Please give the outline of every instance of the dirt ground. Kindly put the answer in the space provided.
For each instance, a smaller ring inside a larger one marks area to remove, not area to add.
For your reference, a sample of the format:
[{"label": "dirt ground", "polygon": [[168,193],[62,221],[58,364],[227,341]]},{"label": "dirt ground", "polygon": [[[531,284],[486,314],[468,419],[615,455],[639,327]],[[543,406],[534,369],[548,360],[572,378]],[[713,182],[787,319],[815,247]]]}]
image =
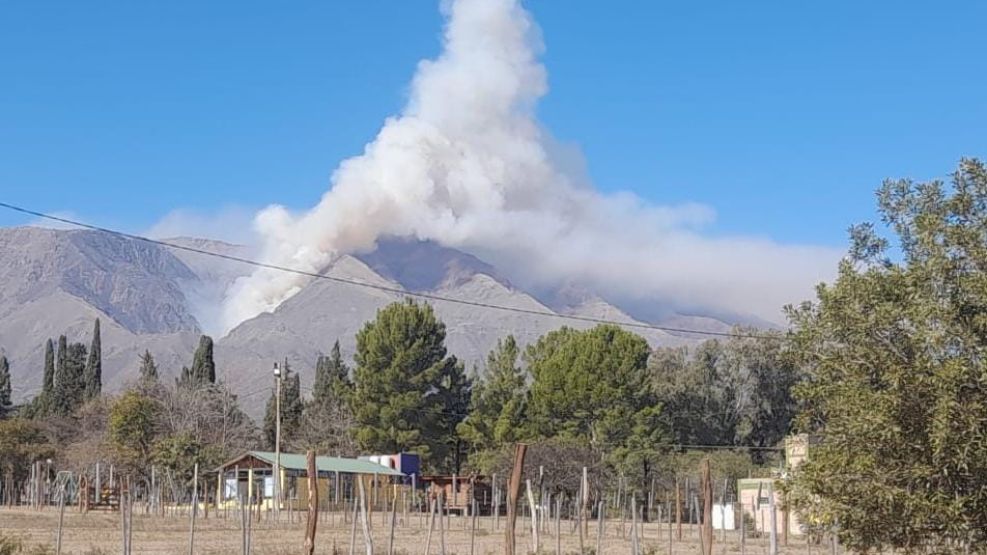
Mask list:
[{"label": "dirt ground", "polygon": [[[413,513],[406,518],[399,514],[394,536],[394,554],[401,555],[470,555],[470,518],[451,515],[441,535],[438,523],[427,542],[429,524],[426,517]],[[66,510],[62,535],[62,553],[97,555],[121,552],[121,521],[119,513],[93,512],[83,515],[73,509]],[[145,515],[135,506],[133,517],[132,552],[144,554],[188,553],[190,520],[187,513],[162,516]],[[19,538],[29,547],[47,547],[54,553],[59,516],[56,508],[35,511],[23,508],[1,508],[0,513],[0,535]],[[274,522],[265,515],[252,523],[251,553],[258,555],[301,554],[304,536],[304,516],[283,514],[280,522]],[[194,552],[206,555],[241,554],[243,537],[239,514],[211,512],[207,519],[200,514],[196,521]],[[319,514],[316,554],[363,555],[367,553],[360,527],[356,528],[356,541],[351,552],[352,523],[343,521],[342,512]],[[497,555],[503,552],[505,519],[501,517],[498,524],[492,517],[478,517],[473,555]],[[579,553],[579,535],[572,522],[561,521],[561,542],[557,542],[554,522],[545,523],[545,530],[539,532],[539,553],[556,554],[559,544],[564,555]],[[715,531],[713,554],[768,554],[768,538],[747,538],[742,552],[739,531]],[[602,555],[630,554],[632,549],[631,525],[610,519],[606,524],[602,541]],[[648,523],[641,526],[641,553],[646,555],[669,554],[669,524]],[[698,528],[683,525],[683,540],[678,541],[673,527],[672,555],[701,553]],[[390,516],[378,513],[372,516],[372,541],[375,553],[387,554]],[[786,555],[814,553],[824,555],[831,553],[831,545],[810,545],[802,538],[792,536],[787,546],[780,545],[779,552]],[[530,521],[519,517],[517,524],[517,553],[522,554],[534,552]],[[598,528],[595,521],[590,523],[584,545],[587,552],[596,551]]]}]

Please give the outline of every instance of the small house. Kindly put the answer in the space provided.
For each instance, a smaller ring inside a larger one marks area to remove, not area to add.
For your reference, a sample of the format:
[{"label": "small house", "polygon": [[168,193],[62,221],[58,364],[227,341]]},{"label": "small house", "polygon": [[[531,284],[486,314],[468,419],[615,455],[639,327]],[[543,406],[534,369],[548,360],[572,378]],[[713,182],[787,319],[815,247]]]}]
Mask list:
[{"label": "small house", "polygon": [[[317,456],[316,463],[320,504],[340,503],[357,497],[357,480],[363,480],[369,505],[374,505],[390,497],[384,492],[399,487],[405,482],[404,475],[399,471],[369,460],[322,456]],[[258,451],[249,451],[215,469],[220,478],[217,482],[217,506],[233,506],[242,503],[267,509],[272,507],[274,496],[274,469],[277,463],[277,456],[274,452]],[[289,506],[297,509],[307,506],[309,496],[308,483],[307,459],[305,454],[281,453],[280,458],[280,472],[282,488],[282,508]]]}]

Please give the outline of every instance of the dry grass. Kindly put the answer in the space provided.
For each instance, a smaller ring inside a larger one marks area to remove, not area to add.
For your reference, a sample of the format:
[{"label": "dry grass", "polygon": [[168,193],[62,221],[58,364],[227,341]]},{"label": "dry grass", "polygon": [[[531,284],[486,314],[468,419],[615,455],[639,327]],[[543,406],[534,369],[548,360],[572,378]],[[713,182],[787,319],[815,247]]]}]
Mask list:
[{"label": "dry grass", "polygon": [[[72,510],[66,510],[61,553],[96,554],[119,553],[121,544],[121,521],[118,513],[92,512],[84,515]],[[187,515],[152,516],[144,514],[135,506],[133,520],[133,553],[171,554],[188,552],[189,520]],[[39,511],[2,508],[0,512],[0,534],[17,537],[28,547],[53,549],[58,521],[57,509]],[[304,518],[295,513],[292,523],[284,513],[280,523],[271,522],[265,515],[260,522],[253,521],[252,553],[258,555],[284,555],[302,553]],[[196,523],[195,552],[206,555],[241,554],[241,536],[239,515],[212,512],[208,518],[199,517]],[[343,522],[341,513],[320,513],[316,553],[350,555],[351,524]],[[395,534],[395,552],[399,555],[424,555],[428,522],[416,514],[410,514],[407,523],[399,522]],[[474,555],[496,555],[503,552],[503,517],[499,529],[494,529],[494,518],[482,517],[478,519]],[[450,555],[468,555],[470,551],[469,518],[451,516],[445,535],[445,554]],[[631,554],[630,523],[624,524],[622,535],[620,521],[607,521],[602,555]],[[643,527],[642,554],[653,555],[669,553],[668,525],[648,524]],[[673,554],[700,554],[698,530],[685,525],[682,540],[673,542]],[[373,542],[376,553],[386,553],[388,536],[388,518],[379,513],[373,516]],[[722,542],[721,533],[716,531],[713,554],[741,554],[738,532],[729,532]],[[789,546],[780,548],[782,554],[829,554],[829,546],[807,546],[804,539],[792,537]],[[564,554],[573,555],[579,553],[579,537],[571,523],[563,520],[561,546]],[[517,524],[518,553],[532,552],[530,523],[521,517]],[[547,555],[557,553],[553,522],[547,532],[541,533],[540,552]],[[767,554],[767,540],[747,538],[746,554]],[[586,552],[596,551],[597,526],[592,522],[585,543]],[[433,555],[442,554],[441,537],[436,525],[429,552]],[[358,526],[355,554],[366,554],[362,535]]]}]

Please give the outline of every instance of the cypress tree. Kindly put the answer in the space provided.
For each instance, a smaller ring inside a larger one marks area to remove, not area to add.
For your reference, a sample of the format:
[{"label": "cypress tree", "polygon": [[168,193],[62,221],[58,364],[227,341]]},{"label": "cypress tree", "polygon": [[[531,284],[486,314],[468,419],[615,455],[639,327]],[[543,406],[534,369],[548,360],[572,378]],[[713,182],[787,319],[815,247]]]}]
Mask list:
[{"label": "cypress tree", "polygon": [[202,335],[194,355],[192,367],[190,373],[191,378],[196,384],[212,383],[216,382],[215,364],[213,358],[213,341],[210,336]]},{"label": "cypress tree", "polygon": [[12,405],[11,394],[12,396],[12,388],[9,369],[9,364],[6,356],[0,356],[0,419],[4,418],[9,412]]},{"label": "cypress tree", "polygon": [[329,356],[320,356],[317,361],[312,400],[313,405],[322,408],[327,408],[345,403],[352,386],[349,376],[349,369],[342,358],[338,339],[334,344]]},{"label": "cypress tree", "polygon": [[88,358],[84,371],[83,379],[84,383],[84,398],[87,399],[98,397],[101,391],[101,349],[100,326],[100,320],[97,318],[95,322],[92,340]]},{"label": "cypress tree", "polygon": [[87,347],[81,343],[71,343],[65,349],[61,349],[62,339],[60,339],[60,353],[65,353],[58,358],[63,363],[57,371],[57,377],[54,389],[53,401],[50,406],[52,414],[63,415],[71,414],[85,398],[85,386],[84,375],[87,358]]},{"label": "cypress tree", "polygon": [[55,371],[55,358],[53,341],[49,338],[46,344],[42,394],[42,395],[50,398],[54,389]]},{"label": "cypress tree", "polygon": [[144,354],[140,356],[141,363],[140,372],[140,379],[145,382],[153,383],[158,381],[158,368],[150,352],[147,349]]},{"label": "cypress tree", "polygon": [[60,379],[60,376],[64,370],[66,364],[67,350],[67,339],[65,335],[61,335],[58,340],[57,355],[55,371],[53,379],[53,389],[56,387]]}]

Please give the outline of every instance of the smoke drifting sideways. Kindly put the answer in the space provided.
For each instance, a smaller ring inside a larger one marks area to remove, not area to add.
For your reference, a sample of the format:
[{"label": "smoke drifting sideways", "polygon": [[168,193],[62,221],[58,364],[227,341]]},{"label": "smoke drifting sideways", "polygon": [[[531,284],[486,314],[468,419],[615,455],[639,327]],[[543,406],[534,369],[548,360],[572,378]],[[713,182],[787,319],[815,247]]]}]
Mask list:
[{"label": "smoke drifting sideways", "polygon": [[[629,192],[605,194],[594,189],[566,149],[560,147],[535,118],[535,105],[548,91],[546,70],[538,60],[543,49],[539,28],[518,0],[455,0],[441,4],[446,20],[442,51],[436,59],[420,61],[410,87],[409,100],[400,115],[389,118],[361,155],[343,161],[331,177],[331,187],[313,209],[297,215],[276,204],[259,211],[254,220],[264,261],[317,273],[341,254],[371,250],[380,236],[404,236],[426,239],[482,256],[520,287],[544,290],[574,282],[607,298],[630,302],[660,299],[675,305],[749,314],[778,322],[781,305],[807,298],[813,285],[831,274],[841,253],[829,248],[780,244],[763,238],[702,236],[701,228],[715,217],[711,209],[696,205],[664,206],[648,203]],[[222,308],[225,331],[262,312],[272,310],[307,284],[307,277],[261,269],[234,283]]]}]

